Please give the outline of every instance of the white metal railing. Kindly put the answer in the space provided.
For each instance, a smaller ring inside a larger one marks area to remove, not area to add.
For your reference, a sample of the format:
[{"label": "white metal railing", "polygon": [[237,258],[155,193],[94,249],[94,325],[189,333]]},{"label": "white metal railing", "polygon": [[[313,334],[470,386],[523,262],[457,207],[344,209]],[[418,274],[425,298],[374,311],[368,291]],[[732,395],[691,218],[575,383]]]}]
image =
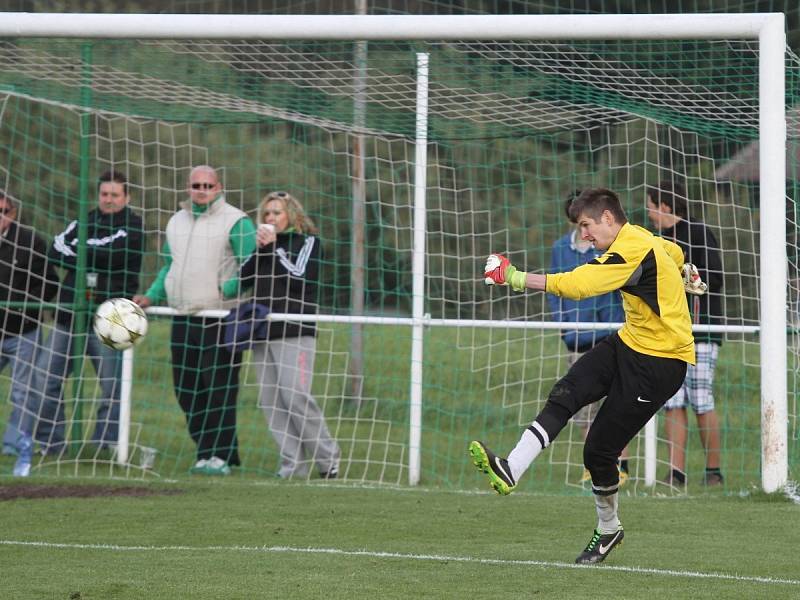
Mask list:
[{"label": "white metal railing", "polygon": [[[412,344],[419,343],[419,348],[413,353],[412,365],[417,364],[419,372],[411,377],[411,406],[417,405],[417,414],[410,416],[410,434],[409,453],[416,451],[417,455],[409,459],[409,470],[414,464],[419,469],[421,462],[421,434],[422,422],[421,413],[423,358],[422,352],[423,330],[428,327],[444,327],[508,329],[561,330],[568,326],[570,330],[607,330],[621,327],[623,323],[607,323],[540,321],[523,321],[431,318],[429,314],[424,314],[420,317],[391,317],[280,313],[270,313],[266,319],[277,321],[353,324],[412,327]],[[120,414],[120,423],[117,460],[120,465],[126,464],[129,456],[129,439],[134,348],[123,351],[123,371]],[[645,485],[652,485],[656,482],[657,415],[645,425]],[[750,334],[759,333],[759,326],[703,325],[695,324],[692,329],[694,333],[709,332]],[[149,315],[170,317],[183,314],[171,307],[155,306],[145,309]],[[223,318],[229,314],[229,310],[202,310],[190,315],[196,317]],[[418,483],[420,474],[419,470],[409,475],[410,483]]]}]

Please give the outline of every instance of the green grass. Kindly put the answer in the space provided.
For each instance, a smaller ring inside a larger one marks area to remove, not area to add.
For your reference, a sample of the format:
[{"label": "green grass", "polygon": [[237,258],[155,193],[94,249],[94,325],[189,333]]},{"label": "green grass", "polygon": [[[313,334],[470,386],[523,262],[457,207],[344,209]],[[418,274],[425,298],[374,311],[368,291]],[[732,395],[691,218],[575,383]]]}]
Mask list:
[{"label": "green grass", "polygon": [[[622,498],[620,505],[626,540],[602,567],[574,568],[572,562],[589,538],[596,519],[591,498],[519,493],[503,499],[491,493],[463,493],[438,489],[366,488],[329,482],[307,485],[268,481],[248,483],[229,479],[146,484],[152,489],[183,490],[183,494],[140,498],[118,497],[7,501],[0,506],[0,554],[3,566],[3,597],[19,599],[58,599],[225,598],[550,598],[641,599],[798,598],[800,589],[796,557],[798,505],[768,497]],[[41,478],[26,483],[52,483]],[[18,484],[6,478],[4,485]]]}]

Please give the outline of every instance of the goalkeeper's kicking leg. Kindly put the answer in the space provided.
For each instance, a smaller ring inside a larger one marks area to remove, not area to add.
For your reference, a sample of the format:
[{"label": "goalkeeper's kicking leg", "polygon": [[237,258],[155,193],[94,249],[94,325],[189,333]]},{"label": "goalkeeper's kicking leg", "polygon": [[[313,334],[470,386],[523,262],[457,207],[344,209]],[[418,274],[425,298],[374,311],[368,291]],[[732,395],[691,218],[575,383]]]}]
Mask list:
[{"label": "goalkeeper's kicking leg", "polygon": [[492,486],[501,494],[511,493],[519,479],[539,453],[550,444],[578,408],[603,396],[607,397],[592,425],[584,449],[584,464],[590,470],[598,518],[598,524],[586,548],[576,559],[576,563],[587,564],[602,562],[614,547],[620,544],[624,535],[617,511],[619,479],[617,460],[622,450],[636,434],[680,386],[686,371],[686,363],[678,360],[648,356],[629,350],[614,334],[583,356],[554,387],[543,410],[523,433],[517,445],[506,459],[496,456],[480,442],[475,441],[470,444],[470,453],[476,465],[489,475]]},{"label": "goalkeeper's kicking leg", "polygon": [[[469,452],[476,467],[489,476],[491,486],[499,495],[508,495],[515,489],[517,482],[541,451],[549,445],[577,411],[571,404],[576,397],[568,382],[562,379],[554,387],[543,410],[523,432],[516,446],[506,458],[498,456],[481,441],[472,441],[469,445]],[[593,401],[599,400],[607,394],[602,394]]]},{"label": "goalkeeper's kicking leg", "polygon": [[507,495],[513,491],[519,479],[542,450],[550,444],[579,409],[606,396],[613,380],[616,366],[614,345],[608,342],[607,338],[586,353],[573,365],[565,376],[555,384],[542,411],[524,431],[516,446],[506,458],[502,458],[493,453],[482,441],[470,442],[469,451],[474,464],[489,477],[490,484],[500,495]]}]

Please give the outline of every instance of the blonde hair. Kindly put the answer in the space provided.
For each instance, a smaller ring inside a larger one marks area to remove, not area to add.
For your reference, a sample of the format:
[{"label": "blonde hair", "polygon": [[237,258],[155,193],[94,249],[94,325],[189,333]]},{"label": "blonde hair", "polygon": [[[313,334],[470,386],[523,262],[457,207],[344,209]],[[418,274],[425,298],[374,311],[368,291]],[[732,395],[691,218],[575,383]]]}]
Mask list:
[{"label": "blonde hair", "polygon": [[284,191],[273,191],[268,194],[261,200],[258,210],[258,224],[263,223],[266,204],[277,199],[282,202],[288,214],[289,227],[293,227],[295,231],[305,234],[316,234],[318,231],[312,219],[306,213],[301,203],[289,193]]}]

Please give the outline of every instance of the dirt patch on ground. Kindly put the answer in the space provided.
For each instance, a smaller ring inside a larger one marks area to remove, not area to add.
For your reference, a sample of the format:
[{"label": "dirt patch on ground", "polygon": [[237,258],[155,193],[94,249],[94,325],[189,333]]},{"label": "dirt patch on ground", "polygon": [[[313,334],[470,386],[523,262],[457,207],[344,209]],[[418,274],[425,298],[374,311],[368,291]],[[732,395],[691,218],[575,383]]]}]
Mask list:
[{"label": "dirt patch on ground", "polygon": [[179,489],[157,489],[139,486],[72,485],[33,485],[19,484],[0,486],[0,501],[6,501],[20,499],[84,498],[101,497],[145,497],[165,495],[178,495],[185,492]]}]

